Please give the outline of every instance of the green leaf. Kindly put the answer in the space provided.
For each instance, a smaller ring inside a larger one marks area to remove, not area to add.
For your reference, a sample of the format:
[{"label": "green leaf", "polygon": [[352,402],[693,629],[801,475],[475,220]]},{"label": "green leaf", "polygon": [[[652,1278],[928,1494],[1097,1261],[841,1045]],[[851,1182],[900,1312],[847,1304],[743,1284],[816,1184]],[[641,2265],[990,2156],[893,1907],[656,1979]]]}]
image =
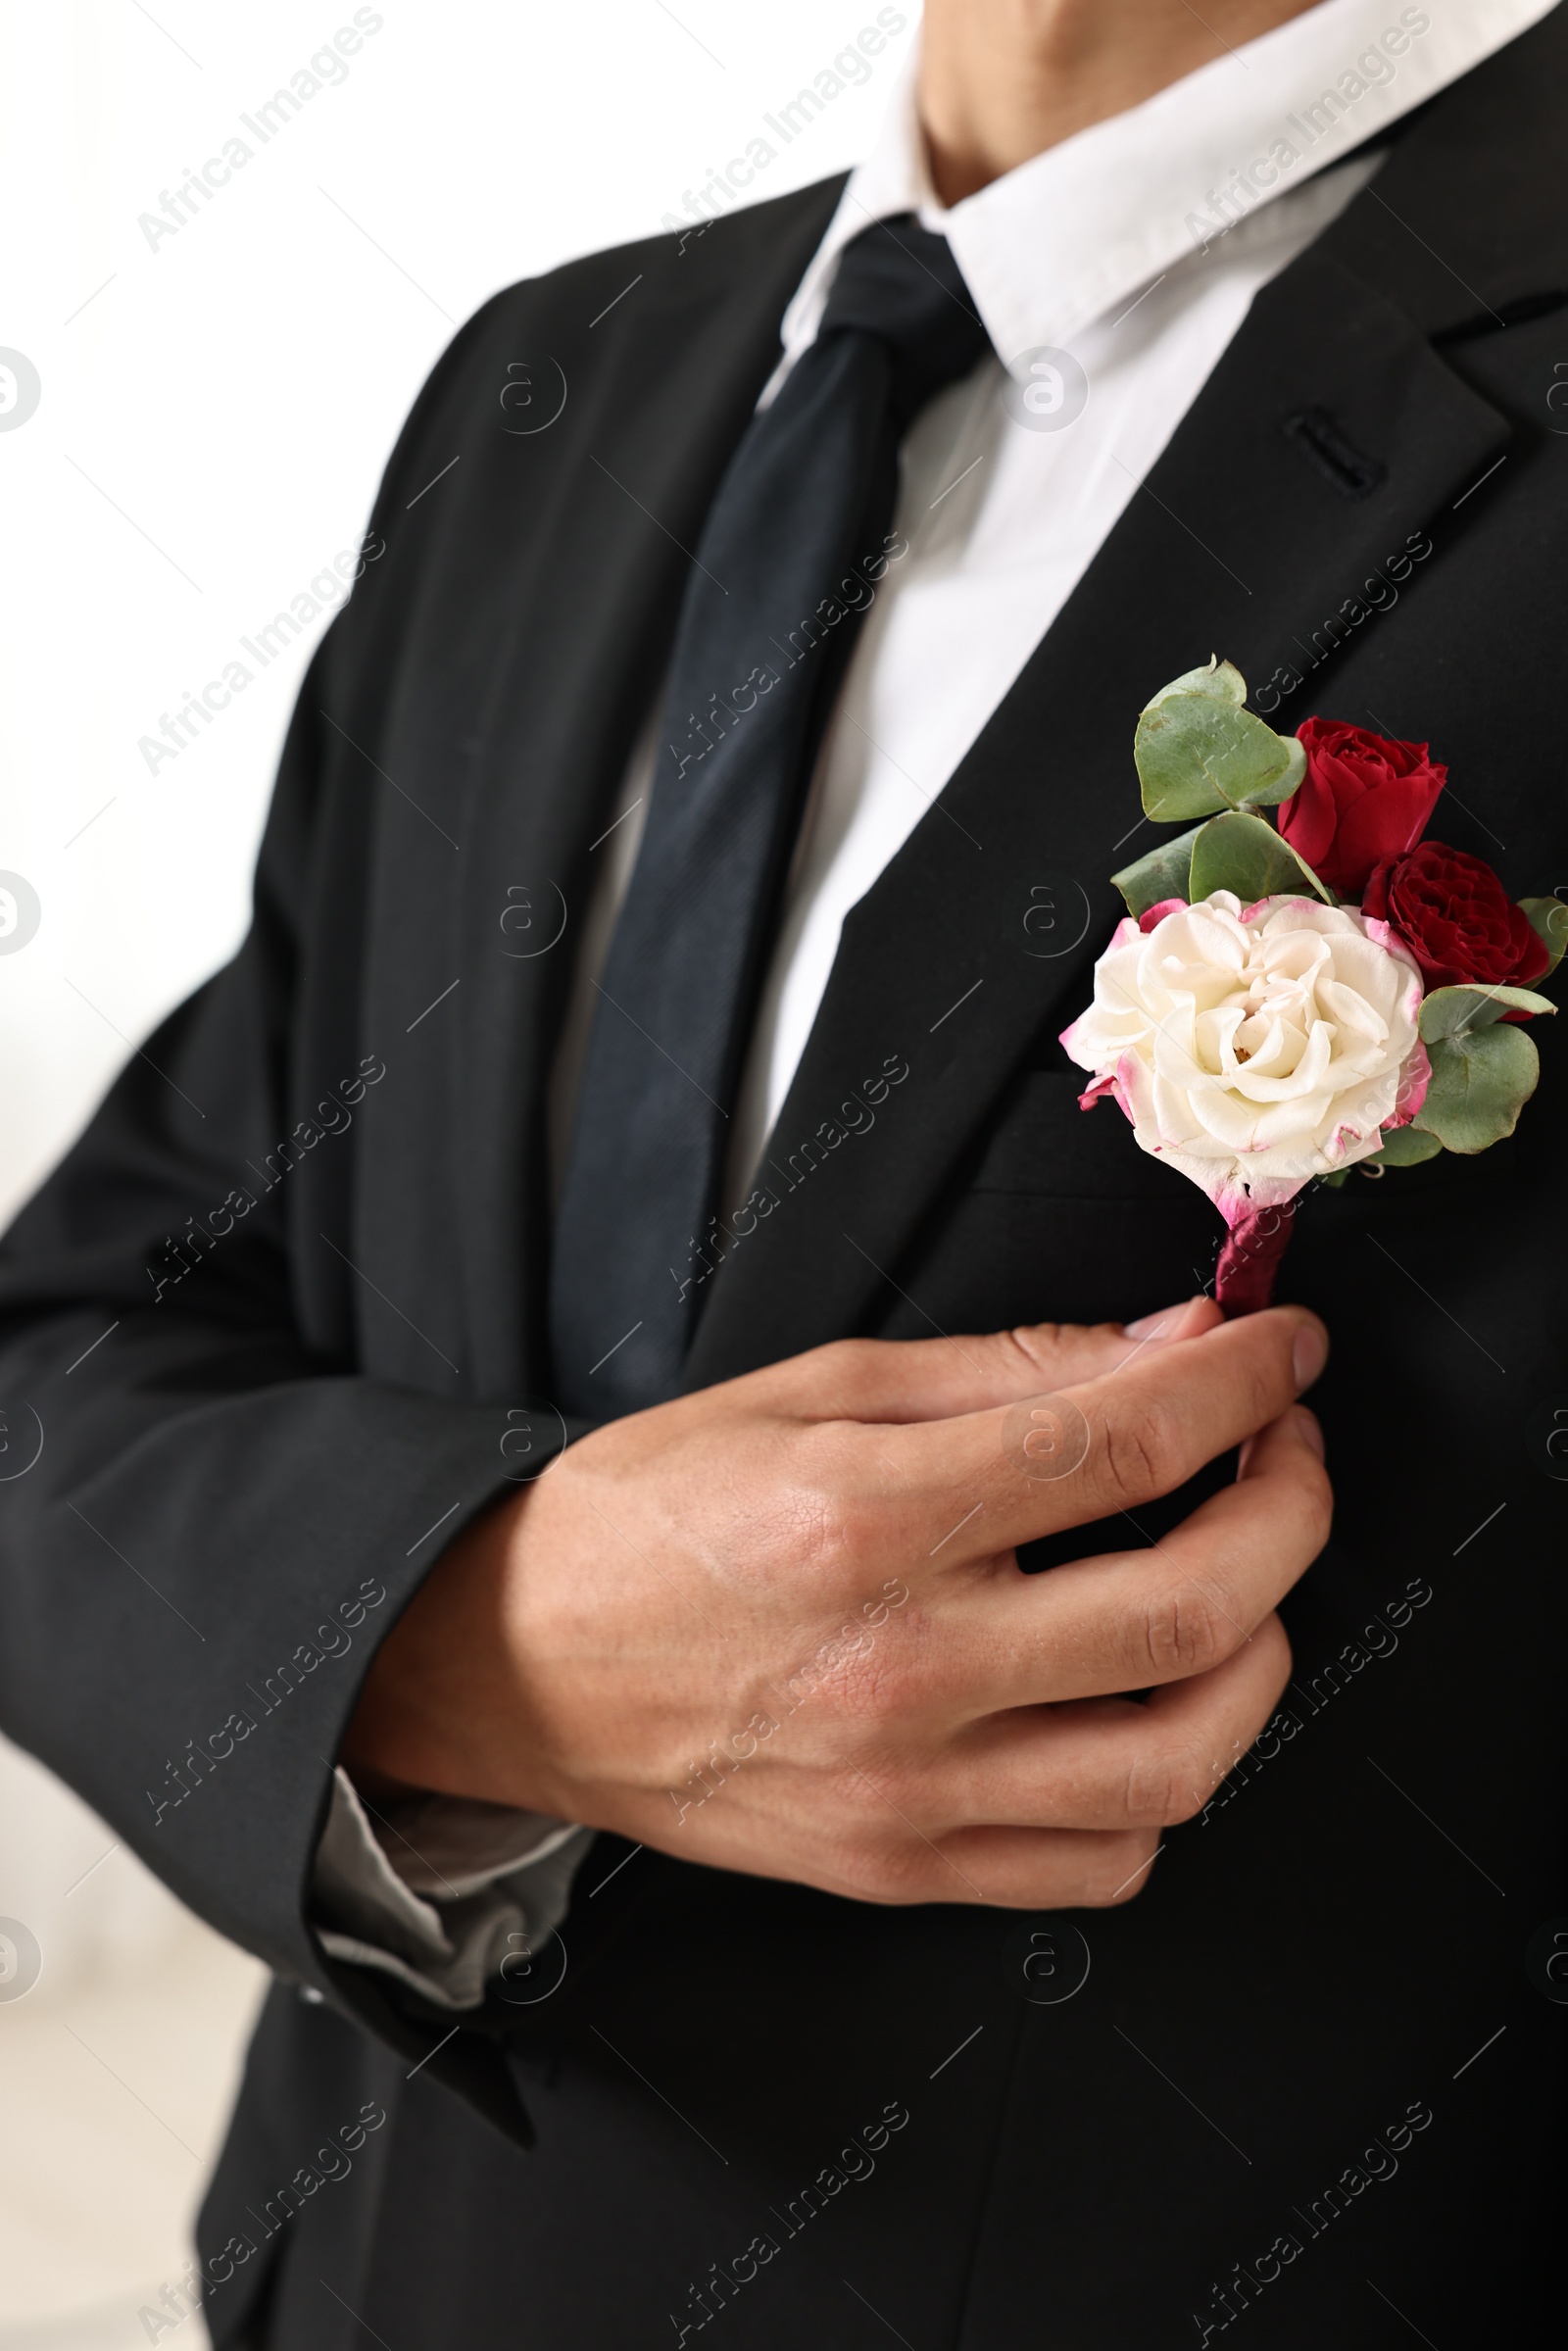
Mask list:
[{"label": "green leaf", "polygon": [[1486,1028],[1499,1021],[1506,1010],[1518,1010],[1534,1015],[1554,1013],[1557,1007],[1551,1001],[1529,990],[1487,984],[1446,986],[1432,991],[1421,1004],[1419,1018],[1420,1036],[1428,1044]]},{"label": "green leaf", "polygon": [[1280,805],[1294,797],[1305,778],[1306,757],[1304,748],[1295,736],[1283,737],[1276,735],[1275,740],[1284,753],[1284,772],[1270,778],[1265,784],[1248,793],[1240,805],[1247,808]]},{"label": "green leaf", "polygon": [[1284,894],[1311,896],[1332,904],[1328,890],[1266,820],[1240,810],[1219,815],[1199,828],[1191,856],[1190,890],[1194,904],[1220,889],[1234,892],[1244,906],[1266,897]]},{"label": "green leaf", "polygon": [[1167,822],[1206,815],[1232,805],[1209,771],[1207,729],[1221,729],[1227,713],[1206,698],[1189,694],[1141,715],[1135,737],[1134,754],[1145,814],[1158,821]]},{"label": "green leaf", "polygon": [[1440,1153],[1444,1147],[1436,1135],[1427,1133],[1411,1124],[1388,1134],[1382,1149],[1368,1160],[1366,1164],[1390,1167],[1403,1167],[1421,1163]]},{"label": "green leaf", "polygon": [[1545,977],[1555,970],[1568,945],[1568,906],[1554,897],[1534,897],[1518,901],[1520,907],[1547,948],[1551,957]]},{"label": "green leaf", "polygon": [[1539,1057],[1534,1043],[1519,1026],[1494,1024],[1440,1039],[1431,1048],[1432,1079],[1415,1126],[1438,1139],[1443,1148],[1472,1155],[1513,1133],[1521,1109],[1535,1090],[1539,1077]]},{"label": "green leaf", "polygon": [[1305,774],[1305,751],[1294,737],[1281,737],[1244,707],[1247,683],[1233,664],[1212,659],[1206,667],[1185,673],[1160,689],[1141,713],[1134,746],[1146,814],[1160,821],[1174,821],[1234,808],[1275,805],[1295,795]]},{"label": "green leaf", "polygon": [[1146,708],[1151,710],[1171,697],[1190,693],[1206,695],[1239,708],[1245,703],[1247,692],[1246,680],[1232,663],[1211,657],[1208,664],[1182,674],[1160,689]]},{"label": "green leaf", "polygon": [[1134,750],[1146,814],[1158,821],[1172,821],[1247,805],[1266,805],[1292,796],[1304,775],[1304,753],[1299,743],[1277,736],[1260,718],[1208,691],[1168,694],[1140,715]]},{"label": "green leaf", "polygon": [[1192,847],[1200,828],[1195,827],[1165,842],[1111,877],[1114,886],[1120,891],[1134,919],[1142,915],[1149,907],[1170,898],[1188,899]]}]

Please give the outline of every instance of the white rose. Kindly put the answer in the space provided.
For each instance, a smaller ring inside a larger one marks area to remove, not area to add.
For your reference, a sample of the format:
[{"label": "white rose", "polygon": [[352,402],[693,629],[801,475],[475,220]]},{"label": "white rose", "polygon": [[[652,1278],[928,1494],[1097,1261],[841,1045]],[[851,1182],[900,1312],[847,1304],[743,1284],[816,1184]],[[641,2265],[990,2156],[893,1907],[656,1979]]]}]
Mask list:
[{"label": "white rose", "polygon": [[1125,919],[1096,967],[1094,1003],[1060,1040],[1073,1059],[1096,1076],[1084,1104],[1111,1092],[1131,1118],[1139,1145],[1200,1184],[1232,1222],[1246,1212],[1289,1200],[1310,1179],[1347,1167],[1381,1148],[1384,1127],[1408,1123],[1424,1097],[1430,1066],[1416,1027],[1423,987],[1418,967],[1381,922],[1301,897],[1274,897],[1247,909],[1227,891],[1163,915],[1147,934]]}]

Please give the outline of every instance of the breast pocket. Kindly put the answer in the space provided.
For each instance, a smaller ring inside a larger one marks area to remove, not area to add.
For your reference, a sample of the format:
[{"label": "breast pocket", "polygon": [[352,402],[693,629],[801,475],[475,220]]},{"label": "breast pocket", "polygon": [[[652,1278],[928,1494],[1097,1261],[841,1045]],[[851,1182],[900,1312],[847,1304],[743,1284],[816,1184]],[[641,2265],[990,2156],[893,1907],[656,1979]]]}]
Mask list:
[{"label": "breast pocket", "polygon": [[1129,1122],[1113,1103],[1079,1109],[1079,1073],[1032,1070],[1015,1084],[952,1189],[936,1207],[904,1287],[914,1306],[898,1306],[885,1327],[889,1337],[928,1337],[934,1324],[950,1331],[988,1331],[1038,1321],[1093,1322],[1130,1318],[1192,1294],[1207,1281],[1224,1227],[1199,1188],[1140,1151]]},{"label": "breast pocket", "polygon": [[1115,1102],[1103,1100],[1089,1111],[1080,1107],[1079,1097],[1088,1080],[1082,1071],[1034,1071],[1020,1080],[985,1145],[971,1183],[975,1192],[1047,1196],[1054,1199],[1110,1201],[1165,1200],[1172,1181],[1185,1182],[1139,1148],[1131,1123]]}]

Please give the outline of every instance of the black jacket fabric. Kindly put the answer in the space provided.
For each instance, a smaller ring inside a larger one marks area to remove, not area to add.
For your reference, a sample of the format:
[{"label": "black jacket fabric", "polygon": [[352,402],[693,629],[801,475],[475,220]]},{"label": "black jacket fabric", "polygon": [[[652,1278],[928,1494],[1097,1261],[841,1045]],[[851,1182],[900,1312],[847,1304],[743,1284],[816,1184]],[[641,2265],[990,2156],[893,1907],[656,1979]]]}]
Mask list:
[{"label": "black jacket fabric", "polygon": [[[614,2351],[707,2332],[740,2351],[904,2340],[922,2351],[1141,2351],[1241,2329],[1255,2351],[1495,2339],[1556,2286],[1565,2019],[1541,1956],[1567,1908],[1562,1498],[1545,1437],[1567,1390],[1560,1189],[1568,1067],[1542,1020],[1543,1087],[1508,1144],[1315,1195],[1299,1217],[1283,1287],[1325,1314],[1337,1346],[1319,1400],[1340,1502],[1335,1540],[1286,1606],[1297,1670],[1277,1722],[1124,1909],[1064,1917],[872,1907],[599,1841],[562,1934],[458,2028],[316,1944],[305,1908],[333,1759],[373,1648],[459,1527],[579,1432],[555,1411],[544,1341],[545,1097],[596,840],[669,646],[685,556],[778,350],[779,317],[837,202],[836,182],[507,290],[463,329],[413,410],[373,515],[385,548],[312,662],[282,761],[246,946],[151,1038],[4,1246],[0,1378],[9,1428],[42,1438],[31,1467],[0,1483],[0,1716],[196,1909],[276,1972],[200,2235],[215,2339],[310,2351],[536,2342]],[[1431,743],[1452,771],[1442,836],[1494,860],[1516,895],[1568,883],[1560,702],[1568,619],[1568,438],[1552,395],[1568,368],[1568,27],[1555,16],[1422,111],[1370,189],[1262,295],[1170,447],[945,792],[876,884],[854,912],[769,1151],[793,1180],[712,1281],[689,1375],[702,1386],[831,1338],[1133,1315],[1205,1281],[1220,1234],[1206,1200],[1136,1151],[1119,1118],[1082,1115],[1058,1046],[1119,909],[1107,878],[1137,810],[1130,730],[1150,690],[1216,651],[1238,663],[1287,729],[1315,710]],[[892,1071],[868,1123],[839,1107]]]}]

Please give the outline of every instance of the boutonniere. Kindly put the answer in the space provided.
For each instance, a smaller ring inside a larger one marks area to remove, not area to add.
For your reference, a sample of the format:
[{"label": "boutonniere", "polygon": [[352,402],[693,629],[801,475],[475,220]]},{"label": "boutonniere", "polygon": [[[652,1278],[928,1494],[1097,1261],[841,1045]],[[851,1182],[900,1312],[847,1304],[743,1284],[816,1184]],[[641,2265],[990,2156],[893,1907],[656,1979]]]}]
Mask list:
[{"label": "boutonniere", "polygon": [[1146,815],[1157,821],[1203,819],[1111,877],[1130,908],[1096,966],[1093,1004],[1061,1036],[1068,1054],[1093,1076],[1081,1106],[1113,1098],[1132,1123],[1136,1143],[1206,1191],[1230,1228],[1216,1266],[1215,1298],[1232,1315],[1266,1305],[1301,1190],[1341,1182],[1351,1167],[1404,1168],[1447,1151],[1473,1155],[1510,1135],[1540,1077],[1537,1050],[1521,1024],[1556,1007],[1534,989],[1562,955],[1568,907],[1552,897],[1513,902],[1487,861],[1423,837],[1447,777],[1426,746],[1394,741],[1345,723],[1312,718],[1286,739],[1245,709],[1246,682],[1230,663],[1213,661],[1167,684],[1140,715],[1134,749]]}]

